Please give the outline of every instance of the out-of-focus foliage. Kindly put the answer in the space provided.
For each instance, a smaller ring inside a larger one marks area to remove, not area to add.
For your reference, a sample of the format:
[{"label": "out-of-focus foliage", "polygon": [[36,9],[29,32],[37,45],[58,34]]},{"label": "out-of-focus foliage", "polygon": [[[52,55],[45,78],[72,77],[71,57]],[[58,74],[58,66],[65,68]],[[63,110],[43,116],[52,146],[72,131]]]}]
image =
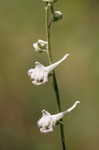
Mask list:
[{"label": "out-of-focus foliage", "polygon": [[[51,150],[59,150],[60,148],[59,133],[57,133],[58,127],[53,134],[41,135],[36,125],[36,122],[40,116],[40,111],[45,108],[49,111],[54,113],[57,111],[55,95],[52,89],[52,82],[50,78],[49,83],[38,87],[33,85],[27,76],[27,70],[32,66],[34,61],[38,60],[45,65],[48,65],[46,54],[41,55],[34,52],[32,48],[32,43],[39,39],[45,40],[45,35],[44,6],[40,0],[1,0],[0,3],[0,150]],[[63,110],[69,107],[77,99],[81,101],[80,106],[65,118],[65,129],[66,141],[68,146],[68,150],[97,150],[99,147],[99,121],[98,117],[99,111],[99,40],[99,0],[59,0],[55,7],[63,12],[64,16],[63,20],[54,24],[52,30],[52,48],[53,58],[55,61],[62,57],[66,52],[70,52],[71,55],[66,62],[56,69]]]}]

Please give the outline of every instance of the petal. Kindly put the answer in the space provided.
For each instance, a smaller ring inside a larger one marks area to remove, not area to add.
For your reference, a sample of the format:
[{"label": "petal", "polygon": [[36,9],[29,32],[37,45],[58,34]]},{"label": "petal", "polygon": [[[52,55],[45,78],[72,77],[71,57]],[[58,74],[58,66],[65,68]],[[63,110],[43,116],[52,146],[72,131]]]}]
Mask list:
[{"label": "petal", "polygon": [[37,43],[33,43],[33,47],[35,51],[40,51],[40,48],[38,47],[38,43],[36,42]]},{"label": "petal", "polygon": [[52,115],[52,118],[56,125],[56,122],[63,118],[64,117],[64,113],[62,112],[59,113],[54,115]]},{"label": "petal", "polygon": [[48,82],[48,72],[44,72],[44,83]]},{"label": "petal", "polygon": [[48,115],[46,116],[51,116],[51,114],[49,112],[44,109],[40,112],[42,112],[42,116]]},{"label": "petal", "polygon": [[37,60],[35,63],[34,61],[35,67],[36,68],[38,68],[41,69],[39,68],[43,69],[46,67],[39,62]]},{"label": "petal", "polygon": [[47,128],[40,128],[40,132],[44,133],[53,132],[53,128],[45,129]]},{"label": "petal", "polygon": [[45,49],[46,51],[48,43],[47,41],[39,40],[38,39],[38,44],[39,48],[43,49],[41,50]]},{"label": "petal", "polygon": [[34,72],[34,68],[33,70],[32,68],[28,70],[27,73],[28,76],[32,76],[30,75]]},{"label": "petal", "polygon": [[35,79],[33,82],[32,80],[32,84],[37,85],[41,85],[42,83],[41,82],[37,82]]}]

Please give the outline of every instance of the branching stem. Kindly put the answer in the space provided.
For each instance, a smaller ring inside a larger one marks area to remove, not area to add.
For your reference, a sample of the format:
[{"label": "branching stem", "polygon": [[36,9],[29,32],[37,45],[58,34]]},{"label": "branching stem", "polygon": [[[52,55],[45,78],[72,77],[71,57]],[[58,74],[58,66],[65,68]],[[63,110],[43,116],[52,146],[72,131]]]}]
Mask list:
[{"label": "branching stem", "polygon": [[[53,7],[47,3],[46,8],[45,6],[46,17],[45,22],[46,20],[46,30],[48,45],[48,54],[47,52],[48,56],[49,64],[52,64],[52,60],[51,45],[51,29],[52,21],[50,19],[50,6],[53,12]],[[55,93],[57,102],[58,112],[61,112],[62,111],[61,107],[61,103],[60,99],[59,90],[56,77],[55,71],[54,70],[52,75],[53,79],[53,86]],[[66,150],[65,140],[64,129],[64,124],[60,124],[60,133],[61,137],[62,149],[65,150]]]}]

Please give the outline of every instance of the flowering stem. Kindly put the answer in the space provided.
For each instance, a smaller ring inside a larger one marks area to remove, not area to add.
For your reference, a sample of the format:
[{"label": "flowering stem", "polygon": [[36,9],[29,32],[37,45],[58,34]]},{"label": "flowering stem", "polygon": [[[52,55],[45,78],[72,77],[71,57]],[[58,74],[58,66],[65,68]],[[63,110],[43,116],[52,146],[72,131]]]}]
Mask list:
[{"label": "flowering stem", "polygon": [[[48,45],[48,54],[47,52],[48,56],[49,64],[52,64],[52,60],[51,45],[51,36],[50,31],[51,33],[51,29],[52,21],[51,23],[50,19],[49,15],[50,17],[49,11],[51,6],[51,10],[52,8],[50,3],[50,6],[48,2],[45,8],[46,14],[46,30]],[[57,103],[59,113],[60,112],[62,111],[61,107],[61,103],[60,99],[59,90],[56,77],[55,71],[54,70],[52,75],[53,79],[53,87],[55,92]],[[60,124],[60,133],[61,137],[62,149],[65,150],[66,150],[65,140],[64,129],[64,124]]]}]

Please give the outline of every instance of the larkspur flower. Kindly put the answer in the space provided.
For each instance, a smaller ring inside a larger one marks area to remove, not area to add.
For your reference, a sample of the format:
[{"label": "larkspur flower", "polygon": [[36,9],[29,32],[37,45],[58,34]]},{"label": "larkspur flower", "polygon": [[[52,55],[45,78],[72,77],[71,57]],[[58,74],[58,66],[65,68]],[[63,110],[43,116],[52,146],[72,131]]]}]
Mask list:
[{"label": "larkspur flower", "polygon": [[46,66],[42,65],[41,63],[36,61],[35,64],[35,68],[32,68],[28,70],[28,75],[31,79],[33,84],[38,85],[40,85],[46,83],[48,80],[48,78],[51,72],[60,64],[69,56],[68,52],[65,56],[64,54],[64,57],[60,60],[55,63],[51,64],[52,65]]},{"label": "larkspur flower", "polygon": [[64,117],[64,115],[72,111],[80,102],[81,101],[76,101],[73,105],[73,106],[66,110],[67,111],[62,112],[52,115],[47,111],[43,109],[41,112],[42,112],[42,116],[40,120],[39,118],[39,122],[38,120],[37,124],[40,129],[40,132],[45,133],[51,132],[55,129],[54,128],[59,121]]},{"label": "larkspur flower", "polygon": [[33,47],[35,51],[40,52],[47,52],[48,48],[48,42],[47,41],[39,40],[37,42],[33,43]]}]

